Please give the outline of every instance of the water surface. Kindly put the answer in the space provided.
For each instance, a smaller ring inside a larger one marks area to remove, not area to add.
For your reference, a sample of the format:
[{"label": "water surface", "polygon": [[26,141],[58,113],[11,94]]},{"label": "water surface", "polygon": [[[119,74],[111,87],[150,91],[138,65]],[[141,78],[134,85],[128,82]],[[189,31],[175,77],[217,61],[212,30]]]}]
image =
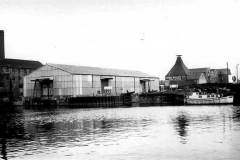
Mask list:
[{"label": "water surface", "polygon": [[204,159],[215,160],[223,159],[238,160],[240,156],[240,107],[235,107],[229,106],[208,106],[156,107],[115,108],[107,109],[65,109],[43,110],[28,110],[20,109],[9,112],[1,112],[0,117],[0,159],[42,160],[43,159],[57,160],[66,159],[102,160],[157,160],[161,159],[172,160]]}]

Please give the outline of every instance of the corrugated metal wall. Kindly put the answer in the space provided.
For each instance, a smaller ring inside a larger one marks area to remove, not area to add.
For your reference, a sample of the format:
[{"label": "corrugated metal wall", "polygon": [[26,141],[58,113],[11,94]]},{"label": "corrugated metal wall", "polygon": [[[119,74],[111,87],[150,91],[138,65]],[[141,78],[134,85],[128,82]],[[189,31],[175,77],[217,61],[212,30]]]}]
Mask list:
[{"label": "corrugated metal wall", "polygon": [[[53,96],[90,96],[106,94],[102,92],[101,80],[101,76],[95,75],[73,75],[69,73],[51,66],[46,65],[33,72],[29,75],[24,77],[24,97],[40,96],[41,91],[40,90],[40,85],[35,86],[35,95],[33,95],[34,86],[34,82],[32,80],[50,77],[53,78]],[[135,93],[142,93],[142,87],[140,83],[140,78],[128,77],[118,77],[113,76],[108,79],[108,84],[111,89],[107,94],[114,95],[118,95],[122,93],[131,92],[135,91]],[[158,79],[152,79],[147,86],[147,90],[159,90],[159,84]]]}]

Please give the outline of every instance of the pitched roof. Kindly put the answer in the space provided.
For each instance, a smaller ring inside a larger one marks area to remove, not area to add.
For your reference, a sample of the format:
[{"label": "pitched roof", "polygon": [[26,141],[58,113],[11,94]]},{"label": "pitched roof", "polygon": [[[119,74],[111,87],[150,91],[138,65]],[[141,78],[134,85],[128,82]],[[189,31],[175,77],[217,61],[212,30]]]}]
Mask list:
[{"label": "pitched roof", "polygon": [[194,80],[199,79],[199,78],[203,72],[204,76],[206,76],[207,72],[211,69],[209,68],[193,68],[188,70],[190,71],[189,74],[188,79],[196,79]]},{"label": "pitched roof", "polygon": [[219,74],[222,73],[220,74],[225,74],[228,75],[226,74],[231,75],[231,72],[229,68],[228,67],[228,71],[227,68],[223,68],[221,69],[216,69]]},{"label": "pitched roof", "polygon": [[206,74],[202,72],[195,72],[191,73],[188,77],[188,79],[194,80],[198,80],[202,74],[206,77]]},{"label": "pitched roof", "polygon": [[189,75],[189,71],[188,69],[183,62],[181,58],[181,56],[178,56],[174,66],[173,66],[166,76],[166,77],[181,76],[185,76]]},{"label": "pitched roof", "polygon": [[97,67],[79,66],[72,65],[54,64],[46,64],[48,65],[62,70],[68,72],[72,74],[79,74],[92,75],[90,74],[97,75],[114,76],[125,76],[134,77],[151,78],[159,78],[155,76],[153,76],[139,71],[125,70],[119,69],[101,68]]},{"label": "pitched roof", "polygon": [[42,66],[42,64],[38,61],[27,60],[15,59],[2,59],[4,60],[0,60],[0,66],[8,66],[14,68],[23,68],[36,69]]},{"label": "pitched roof", "polygon": [[209,68],[193,68],[188,70],[191,72],[195,72],[196,73],[197,72],[202,73],[206,73],[211,69]]}]

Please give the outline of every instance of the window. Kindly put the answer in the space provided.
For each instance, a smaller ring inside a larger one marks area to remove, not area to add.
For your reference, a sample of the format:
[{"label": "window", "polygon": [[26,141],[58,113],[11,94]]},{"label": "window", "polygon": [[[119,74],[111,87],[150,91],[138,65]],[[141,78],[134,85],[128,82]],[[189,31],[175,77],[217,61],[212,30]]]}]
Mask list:
[{"label": "window", "polygon": [[27,69],[27,74],[31,73],[30,72],[30,69]]},{"label": "window", "polygon": [[2,82],[0,82],[0,87],[4,87],[4,83]]},{"label": "window", "polygon": [[4,72],[9,72],[9,68],[7,67],[3,67],[2,70]]},{"label": "window", "polygon": [[23,84],[19,84],[19,88],[23,88]]},{"label": "window", "polygon": [[16,73],[18,72],[18,69],[16,68],[14,68],[13,72]]},{"label": "window", "polygon": [[27,70],[25,68],[24,73],[24,75],[27,75]]}]

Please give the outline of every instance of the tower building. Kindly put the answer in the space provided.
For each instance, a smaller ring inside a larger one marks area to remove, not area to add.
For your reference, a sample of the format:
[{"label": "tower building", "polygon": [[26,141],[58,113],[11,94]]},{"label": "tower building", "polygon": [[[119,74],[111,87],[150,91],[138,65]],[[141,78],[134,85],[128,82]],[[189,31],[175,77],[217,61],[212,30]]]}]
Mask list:
[{"label": "tower building", "polygon": [[4,31],[2,30],[0,30],[0,60],[1,60],[5,59],[5,55],[4,44]]}]

